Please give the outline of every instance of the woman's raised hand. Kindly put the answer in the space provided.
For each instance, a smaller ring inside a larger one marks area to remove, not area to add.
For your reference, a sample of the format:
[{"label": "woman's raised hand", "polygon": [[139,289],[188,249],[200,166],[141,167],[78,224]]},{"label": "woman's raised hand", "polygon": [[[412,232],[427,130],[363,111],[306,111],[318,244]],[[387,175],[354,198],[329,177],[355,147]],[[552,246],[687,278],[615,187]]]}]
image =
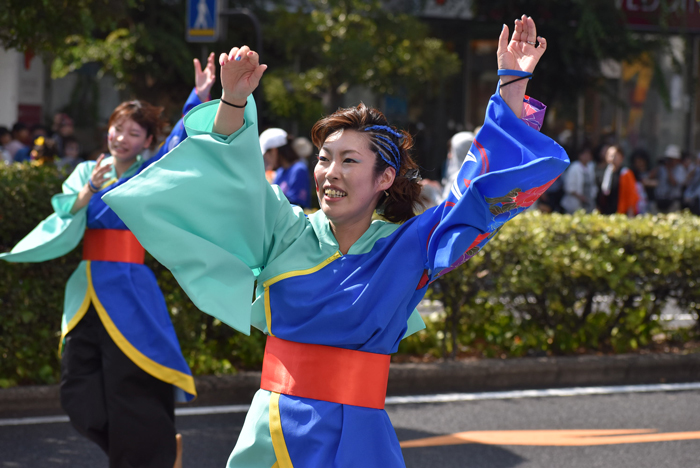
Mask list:
[{"label": "woman's raised hand", "polygon": [[537,36],[534,20],[530,17],[523,15],[520,19],[516,19],[514,31],[510,42],[508,42],[509,28],[504,24],[499,39],[499,44],[497,52],[498,64],[499,69],[519,70],[531,73],[546,50],[547,44],[546,40],[542,37]]},{"label": "woman's raised hand", "polygon": [[90,180],[95,188],[96,187],[101,188],[104,183],[104,177],[112,168],[114,164],[107,164],[101,165],[102,161],[105,159],[106,155],[104,153],[99,156],[93,169],[91,173]]},{"label": "woman's raised hand", "polygon": [[219,56],[219,61],[221,68],[221,81],[223,90],[222,99],[238,105],[244,105],[248,96],[256,89],[263,74],[268,66],[259,64],[259,57],[257,53],[250,50],[248,46],[244,46],[240,48],[234,47],[229,54],[223,53]]}]

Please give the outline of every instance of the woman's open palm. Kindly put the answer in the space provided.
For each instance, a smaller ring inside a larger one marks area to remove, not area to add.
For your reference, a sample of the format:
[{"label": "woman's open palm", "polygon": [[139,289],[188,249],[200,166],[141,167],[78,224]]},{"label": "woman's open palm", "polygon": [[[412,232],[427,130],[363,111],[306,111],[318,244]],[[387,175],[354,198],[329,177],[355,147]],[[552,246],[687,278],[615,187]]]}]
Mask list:
[{"label": "woman's open palm", "polygon": [[532,73],[543,54],[546,49],[547,43],[545,39],[537,36],[535,24],[533,19],[523,14],[522,18],[515,20],[515,26],[513,35],[509,43],[508,41],[509,29],[505,24],[499,38],[499,44],[497,52],[498,64],[499,69],[519,70]]}]

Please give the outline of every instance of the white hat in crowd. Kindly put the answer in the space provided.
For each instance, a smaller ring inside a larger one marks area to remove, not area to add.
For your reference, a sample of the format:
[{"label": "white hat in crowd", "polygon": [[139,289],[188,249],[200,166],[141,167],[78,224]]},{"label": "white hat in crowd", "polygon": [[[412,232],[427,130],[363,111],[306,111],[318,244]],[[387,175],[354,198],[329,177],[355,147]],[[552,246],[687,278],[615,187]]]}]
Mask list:
[{"label": "white hat in crowd", "polygon": [[292,147],[297,155],[302,159],[306,159],[312,155],[313,151],[313,145],[308,138],[304,137],[297,137],[292,143]]},{"label": "white hat in crowd", "polygon": [[260,144],[263,155],[268,150],[281,147],[287,144],[287,132],[282,129],[278,128],[271,128],[262,132],[259,137]]},{"label": "white hat in crowd", "polygon": [[475,136],[473,132],[462,131],[453,135],[450,141],[452,154],[456,158],[456,162],[461,168],[461,165],[465,159],[473,143]]},{"label": "white hat in crowd", "polygon": [[664,155],[664,157],[672,159],[681,159],[681,153],[680,149],[677,145],[673,144],[669,144],[666,148]]}]

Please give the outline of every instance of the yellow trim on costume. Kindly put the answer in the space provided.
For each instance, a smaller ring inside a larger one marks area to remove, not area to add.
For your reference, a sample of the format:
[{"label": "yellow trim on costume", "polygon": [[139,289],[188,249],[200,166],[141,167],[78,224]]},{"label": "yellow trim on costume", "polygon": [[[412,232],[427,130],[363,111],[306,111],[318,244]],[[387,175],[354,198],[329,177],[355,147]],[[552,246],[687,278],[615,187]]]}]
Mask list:
[{"label": "yellow trim on costume", "polygon": [[114,177],[104,182],[100,188],[100,190],[104,190],[103,189],[112,185],[118,181],[119,180],[115,177]]},{"label": "yellow trim on costume", "polygon": [[160,380],[174,385],[180,388],[186,392],[196,396],[196,391],[193,377],[177,370],[167,367],[152,360],[143,354],[130,343],[120,332],[101,303],[93,287],[90,262],[87,262],[86,270],[88,283],[88,293],[103,325],[112,339],[126,356],[139,367],[147,373]]},{"label": "yellow trim on costume", "polygon": [[[76,313],[69,322],[66,326],[66,330],[62,332],[59,343],[59,356],[61,355],[65,337],[79,322],[84,316],[88,310],[91,302],[91,298],[89,288],[87,289],[84,299],[81,305]],[[87,261],[86,269],[87,267],[89,270],[90,262],[91,261]]]},{"label": "yellow trim on costume", "polygon": [[271,312],[269,292],[269,288],[272,284],[291,277],[311,274],[321,269],[342,256],[341,252],[336,252],[336,253],[319,264],[313,267],[307,269],[290,271],[273,277],[263,283],[264,291],[264,302],[266,322],[268,333],[271,336],[275,336],[271,330]]},{"label": "yellow trim on costume", "polygon": [[278,460],[272,468],[294,468],[287,448],[282,429],[279,405],[280,394],[278,393],[271,392],[269,407],[269,425],[274,452]]}]

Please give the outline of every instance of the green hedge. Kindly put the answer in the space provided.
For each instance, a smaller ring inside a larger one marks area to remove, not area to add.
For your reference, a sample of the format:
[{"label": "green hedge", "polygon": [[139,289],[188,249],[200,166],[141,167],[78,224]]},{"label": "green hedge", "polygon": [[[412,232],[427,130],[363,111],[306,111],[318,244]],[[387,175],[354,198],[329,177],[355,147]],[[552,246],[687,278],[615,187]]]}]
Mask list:
[{"label": "green hedge", "polygon": [[625,352],[692,339],[700,330],[700,323],[692,330],[668,331],[658,317],[669,301],[675,301],[680,309],[698,316],[700,309],[700,218],[687,213],[662,216],[642,216],[631,219],[624,216],[542,214],[530,211],[510,221],[481,252],[458,269],[435,282],[426,297],[443,301],[446,314],[429,327],[433,331],[407,340],[400,350],[450,356],[464,353],[485,356],[513,356],[586,352]]},{"label": "green hedge", "polygon": [[[81,259],[82,244],[63,258],[36,264],[17,264],[0,261],[0,387],[22,384],[58,382],[60,367],[58,349],[65,282]],[[170,272],[147,255],[146,263],[154,270],[166,300],[183,352],[194,374],[233,373],[238,368],[253,368],[261,364],[264,348],[264,336],[254,329],[249,337],[236,332],[210,316],[199,312],[177,284]],[[0,251],[4,252],[10,249],[52,211],[50,197],[61,190],[61,183],[67,175],[51,167],[36,167],[25,164],[0,165]]]},{"label": "green hedge", "polygon": [[[435,282],[427,296],[444,302],[446,314],[428,322],[428,330],[403,341],[399,352],[435,356],[466,353],[484,356],[575,353],[582,351],[625,351],[652,345],[653,341],[675,339],[655,317],[670,299],[676,299],[683,309],[697,314],[700,309],[700,243],[695,239],[700,231],[700,218],[685,214],[631,219],[578,214],[573,216],[527,213],[509,222],[482,252],[455,271]],[[81,246],[61,259],[39,264],[13,264],[0,261],[0,386],[59,381],[58,341],[65,283],[80,259]],[[250,337],[237,333],[219,321],[197,310],[165,268],[147,258],[161,285],[185,356],[195,374],[230,373],[237,369],[258,367],[264,350],[264,336],[254,329]],[[58,191],[65,175],[53,168],[16,165],[0,167],[0,251],[7,251],[51,212],[50,196]],[[601,296],[613,299],[608,312],[593,300]],[[689,332],[679,338],[690,339],[694,335]]]}]

